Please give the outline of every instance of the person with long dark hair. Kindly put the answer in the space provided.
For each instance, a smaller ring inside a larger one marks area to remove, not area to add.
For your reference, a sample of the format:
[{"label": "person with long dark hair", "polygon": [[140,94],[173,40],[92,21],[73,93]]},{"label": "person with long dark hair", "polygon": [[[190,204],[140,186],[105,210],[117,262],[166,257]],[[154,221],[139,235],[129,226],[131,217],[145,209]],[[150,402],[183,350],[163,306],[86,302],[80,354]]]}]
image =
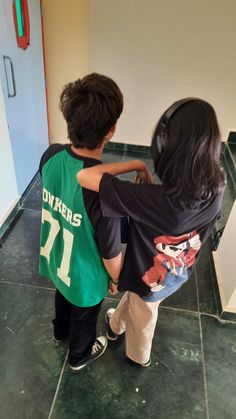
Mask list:
[{"label": "person with long dark hair", "polygon": [[[225,183],[225,174],[220,164],[220,134],[215,112],[212,106],[204,100],[193,98],[187,98],[176,102],[168,108],[161,117],[154,130],[151,145],[151,153],[154,165],[154,170],[159,179],[159,184],[153,184],[145,164],[139,160],[117,163],[106,164],[82,170],[77,174],[78,182],[84,187],[99,192],[103,217],[116,217],[129,216],[129,228],[127,248],[118,287],[118,291],[126,291],[116,309],[109,309],[106,315],[108,339],[114,340],[125,331],[126,339],[126,355],[128,359],[144,367],[150,366],[151,360],[150,355],[160,302],[175,292],[188,280],[198,258],[201,247],[211,232],[220,212]],[[135,170],[137,172],[136,183],[119,180],[115,175]]]}]

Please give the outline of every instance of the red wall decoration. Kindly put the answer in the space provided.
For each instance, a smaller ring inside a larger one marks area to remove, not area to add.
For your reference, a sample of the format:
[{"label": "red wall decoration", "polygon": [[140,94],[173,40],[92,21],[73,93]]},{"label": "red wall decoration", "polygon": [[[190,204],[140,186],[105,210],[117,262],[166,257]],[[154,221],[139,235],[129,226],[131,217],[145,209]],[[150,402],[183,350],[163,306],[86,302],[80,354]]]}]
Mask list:
[{"label": "red wall decoration", "polygon": [[30,24],[28,6],[27,0],[14,0],[12,5],[13,13],[14,24],[15,28],[17,43],[19,47],[23,49],[27,49],[30,44]]}]

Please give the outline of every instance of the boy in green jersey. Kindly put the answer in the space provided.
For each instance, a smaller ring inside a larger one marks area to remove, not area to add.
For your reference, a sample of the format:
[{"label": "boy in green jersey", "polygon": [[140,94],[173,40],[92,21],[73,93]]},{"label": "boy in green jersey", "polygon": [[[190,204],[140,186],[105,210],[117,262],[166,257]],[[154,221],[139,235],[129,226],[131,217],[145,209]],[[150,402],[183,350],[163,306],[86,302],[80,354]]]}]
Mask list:
[{"label": "boy in green jersey", "polygon": [[115,131],[116,123],[123,109],[123,96],[115,82],[106,76],[93,73],[65,86],[60,98],[60,108],[66,120],[68,129],[68,136],[71,143],[66,145],[56,144],[51,145],[43,155],[40,164],[40,170],[43,186],[40,260],[40,273],[53,281],[56,287],[55,302],[54,338],[56,342],[69,338],[69,365],[72,370],[79,370],[103,354],[107,346],[107,338],[103,336],[96,338],[96,325],[102,301],[107,294],[109,287],[111,293],[115,291],[121,267],[121,253],[120,220],[102,216],[98,194],[82,188],[76,179],[77,172],[84,168],[93,166],[101,163],[100,159],[105,145],[112,137]]}]

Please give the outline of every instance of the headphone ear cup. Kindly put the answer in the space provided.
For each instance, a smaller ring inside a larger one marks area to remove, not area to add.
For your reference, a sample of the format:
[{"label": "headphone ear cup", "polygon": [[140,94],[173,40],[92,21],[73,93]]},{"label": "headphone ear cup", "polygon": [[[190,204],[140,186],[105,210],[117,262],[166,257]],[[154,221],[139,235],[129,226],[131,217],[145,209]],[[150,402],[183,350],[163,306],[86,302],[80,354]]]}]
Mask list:
[{"label": "headphone ear cup", "polygon": [[161,134],[157,135],[156,141],[157,149],[158,153],[161,154],[165,146],[165,142],[166,144],[164,133],[159,133]]},{"label": "headphone ear cup", "polygon": [[155,164],[157,163],[164,149],[166,144],[164,132],[159,133],[161,134],[157,134],[157,136],[154,135],[152,141],[150,149],[151,153],[151,156]]}]

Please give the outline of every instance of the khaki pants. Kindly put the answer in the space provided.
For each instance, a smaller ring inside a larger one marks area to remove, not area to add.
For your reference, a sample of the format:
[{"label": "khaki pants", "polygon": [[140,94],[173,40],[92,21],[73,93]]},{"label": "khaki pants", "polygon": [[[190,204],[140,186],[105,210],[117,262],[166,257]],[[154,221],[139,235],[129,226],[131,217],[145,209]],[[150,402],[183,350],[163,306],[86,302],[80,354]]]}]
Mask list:
[{"label": "khaki pants", "polygon": [[119,335],[126,331],[125,339],[126,343],[126,356],[132,360],[140,364],[148,362],[150,358],[153,337],[158,316],[158,307],[161,301],[153,302],[145,302],[136,294],[132,292],[126,292],[122,298],[110,320],[110,327],[112,328],[113,332]]}]

